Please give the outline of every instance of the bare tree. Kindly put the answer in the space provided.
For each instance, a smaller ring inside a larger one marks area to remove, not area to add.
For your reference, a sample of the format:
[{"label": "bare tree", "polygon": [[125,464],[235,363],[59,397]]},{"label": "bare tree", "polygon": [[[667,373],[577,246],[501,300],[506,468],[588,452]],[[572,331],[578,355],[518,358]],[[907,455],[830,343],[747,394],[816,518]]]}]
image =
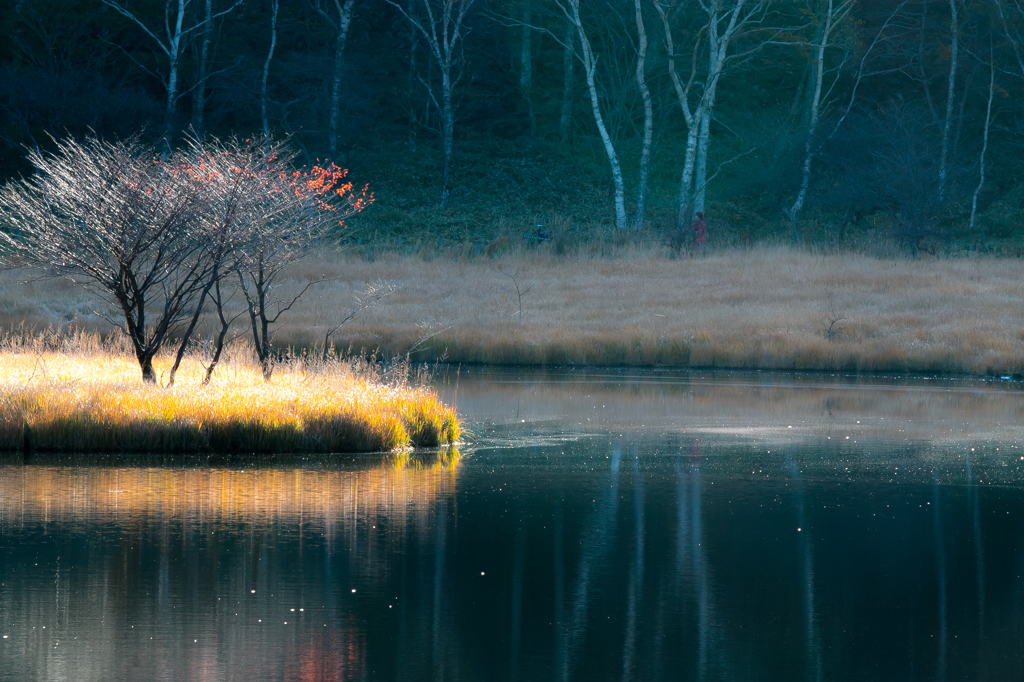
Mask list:
[{"label": "bare tree", "polygon": [[536,120],[533,103],[532,90],[533,73],[532,20],[532,0],[522,0],[522,12],[519,73],[519,87],[527,103],[531,129],[531,140],[536,137]]},{"label": "bare tree", "polygon": [[73,140],[57,141],[54,154],[31,150],[27,157],[35,168],[34,176],[9,183],[0,190],[0,214],[9,229],[0,233],[6,262],[41,267],[47,275],[63,277],[84,287],[121,312],[120,320],[102,314],[129,338],[145,382],[156,382],[152,359],[192,313],[209,275],[206,241],[197,221],[204,208],[202,183],[185,158],[175,153],[163,161],[136,140],[110,143],[91,138],[82,143]]},{"label": "bare tree", "polygon": [[198,58],[198,69],[196,82],[192,99],[193,108],[192,121],[192,127],[194,132],[200,136],[203,132],[206,104],[207,76],[209,65],[213,31],[213,0],[204,0],[204,22],[200,31],[200,42]]},{"label": "bare tree", "polygon": [[248,310],[256,352],[265,378],[269,380],[273,370],[273,360],[270,327],[301,298],[315,282],[310,280],[297,294],[288,298],[277,298],[279,278],[287,267],[309,254],[312,248],[324,242],[333,229],[343,224],[344,220],[365,208],[374,199],[365,186],[360,192],[353,191],[352,183],[345,181],[347,172],[333,165],[296,172],[291,171],[287,164],[290,158],[270,157],[257,175],[265,186],[258,199],[247,206],[251,238],[241,249],[235,270]]},{"label": "bare tree", "polygon": [[[688,128],[687,143],[680,185],[677,229],[685,229],[691,212],[704,210],[708,152],[710,144],[710,125],[716,100],[718,85],[730,64],[742,60],[761,47],[762,42],[738,53],[729,53],[736,38],[752,26],[761,24],[770,0],[712,0],[700,3],[700,27],[696,44],[692,47],[690,75],[685,85],[676,70],[675,62],[678,57],[672,31],[672,17],[683,5],[675,0],[663,3],[656,0],[655,7],[662,21],[669,64],[669,74]],[[706,67],[702,71],[699,64],[703,53],[702,44],[707,41]],[[695,105],[691,101],[698,88],[700,92]]]},{"label": "bare tree", "polygon": [[979,159],[979,180],[972,197],[972,203],[969,224],[969,228],[973,232],[977,210],[978,199],[984,185],[986,177],[986,156],[988,148],[992,117],[992,106],[996,88],[995,77],[995,62],[992,45],[992,39],[990,35],[990,54],[989,59],[990,77],[983,133],[983,141]]},{"label": "bare tree", "polygon": [[[794,233],[795,240],[799,243],[801,239],[798,224],[799,216],[805,202],[811,178],[811,169],[815,148],[815,138],[819,122],[822,97],[822,90],[826,72],[825,58],[827,49],[831,44],[833,33],[848,16],[853,6],[853,0],[811,0],[811,4],[816,4],[816,32],[812,45],[814,57],[812,64],[813,89],[809,104],[809,119],[806,137],[800,188],[792,205],[786,212]],[[840,64],[834,71],[839,71],[844,64]],[[838,78],[838,73],[832,84],[833,88]]]},{"label": "bare tree", "polygon": [[[244,1],[238,0],[221,12],[207,14],[202,20],[188,21],[188,7],[193,0],[164,0],[164,20],[163,31],[159,28],[151,29],[138,13],[130,10],[128,6],[115,0],[101,0],[103,4],[111,8],[141,28],[146,35],[154,41],[167,60],[167,76],[161,76],[167,95],[164,128],[167,135],[173,130],[178,100],[181,94],[180,71],[180,59],[185,43],[193,33],[209,25],[218,18],[230,12]],[[210,74],[204,74],[204,81]]]},{"label": "bare tree", "polygon": [[325,363],[329,357],[330,341],[331,337],[343,326],[356,318],[365,311],[378,305],[398,290],[398,285],[380,280],[369,284],[360,293],[356,295],[353,308],[343,319],[328,328],[325,335],[322,359]]},{"label": "bare tree", "polygon": [[574,49],[576,28],[572,20],[565,20],[565,32],[562,43],[563,49],[563,88],[559,130],[562,143],[570,142],[572,130],[572,116],[575,88],[575,64]]},{"label": "bare tree", "polygon": [[455,111],[453,99],[453,92],[461,77],[462,49],[466,28],[465,19],[474,0],[420,0],[426,16],[425,21],[413,13],[411,2],[408,10],[393,0],[386,1],[395,7],[425,39],[430,56],[439,68],[441,79],[439,100],[434,85],[420,78],[427,91],[429,99],[441,116],[443,157],[442,188],[439,199],[439,206],[447,206],[452,186],[454,151],[454,134]]},{"label": "bare tree", "polygon": [[576,37],[580,45],[579,57],[583,63],[587,86],[590,97],[592,113],[609,162],[614,190],[614,207],[615,223],[617,228],[626,228],[626,219],[624,182],[620,161],[601,109],[599,90],[596,77],[598,57],[594,50],[580,13],[580,0],[567,0],[565,5],[559,5],[566,16],[576,29]]},{"label": "bare tree", "polygon": [[642,11],[641,0],[634,0],[635,10],[635,17],[638,35],[638,42],[636,72],[636,82],[642,98],[644,109],[644,120],[636,205],[633,226],[636,230],[643,226],[645,216],[646,198],[650,168],[651,150],[653,131],[653,110],[651,94],[647,85],[645,73],[648,42]]},{"label": "bare tree", "polygon": [[271,41],[267,56],[263,67],[261,83],[261,98],[260,96],[262,130],[264,139],[269,141],[270,133],[267,112],[267,83],[271,61],[272,61],[277,41],[277,24],[279,9],[279,0],[271,0]]},{"label": "bare tree", "polygon": [[[350,27],[354,12],[355,0],[313,0],[313,6],[316,12],[322,16],[335,32],[334,49],[334,61],[331,85],[331,106],[329,119],[328,140],[330,158],[334,160],[337,154],[340,125],[342,79],[344,72],[344,52]],[[325,9],[326,3],[330,3],[330,7]]]},{"label": "bare tree", "polygon": [[948,0],[951,12],[950,23],[951,34],[950,45],[950,62],[945,116],[943,121],[942,144],[938,173],[938,197],[940,204],[945,200],[947,191],[948,168],[950,133],[953,116],[959,48],[959,27],[958,0]]},{"label": "bare tree", "polygon": [[215,358],[208,371],[209,375],[218,360],[230,321],[225,318],[222,280],[236,271],[247,245],[256,239],[265,221],[272,217],[267,215],[267,194],[280,190],[280,186],[269,180],[286,168],[295,157],[294,152],[267,137],[243,140],[231,139],[225,142],[215,139],[202,140],[193,136],[180,154],[187,156],[187,164],[201,184],[203,195],[203,209],[198,218],[204,246],[205,278],[190,321],[182,334],[177,354],[168,376],[168,385],[173,385],[176,372],[202,315],[208,298],[212,297],[221,325]]}]

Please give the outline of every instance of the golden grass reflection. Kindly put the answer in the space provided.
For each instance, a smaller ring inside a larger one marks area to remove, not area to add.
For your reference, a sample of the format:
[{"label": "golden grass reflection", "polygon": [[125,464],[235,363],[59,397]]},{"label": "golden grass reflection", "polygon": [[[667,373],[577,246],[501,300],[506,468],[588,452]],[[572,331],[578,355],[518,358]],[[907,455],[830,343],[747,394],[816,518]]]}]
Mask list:
[{"label": "golden grass reflection", "polygon": [[256,469],[14,465],[0,466],[0,521],[4,525],[21,522],[72,522],[88,520],[124,522],[148,519],[224,523],[268,523],[293,520],[335,522],[384,516],[396,521],[428,512],[438,500],[452,495],[456,488],[459,453],[449,448],[425,459],[404,454],[385,457],[375,466],[363,469],[260,468]]}]

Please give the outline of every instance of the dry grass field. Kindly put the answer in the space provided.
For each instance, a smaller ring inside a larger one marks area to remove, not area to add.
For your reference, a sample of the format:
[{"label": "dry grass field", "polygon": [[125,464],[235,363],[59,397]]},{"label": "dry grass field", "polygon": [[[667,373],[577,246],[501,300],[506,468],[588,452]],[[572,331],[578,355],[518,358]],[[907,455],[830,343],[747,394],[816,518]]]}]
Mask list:
[{"label": "dry grass field", "polygon": [[[1024,262],[1013,259],[882,259],[861,255],[824,255],[781,249],[730,251],[694,258],[673,258],[659,251],[625,252],[612,259],[583,256],[557,257],[537,248],[493,258],[426,255],[328,255],[304,261],[292,271],[284,289],[296,290],[311,279],[323,278],[294,309],[284,315],[275,340],[278,347],[322,348],[325,331],[349,314],[365,285],[381,279],[399,287],[388,299],[343,326],[331,339],[340,353],[400,355],[415,347],[413,360],[541,365],[656,366],[943,372],[1014,374],[1024,372]],[[98,305],[68,283],[48,281],[23,282],[29,273],[10,271],[0,279],[0,325],[9,329],[21,324],[38,329],[75,324],[93,330],[109,329],[96,313]]]}]

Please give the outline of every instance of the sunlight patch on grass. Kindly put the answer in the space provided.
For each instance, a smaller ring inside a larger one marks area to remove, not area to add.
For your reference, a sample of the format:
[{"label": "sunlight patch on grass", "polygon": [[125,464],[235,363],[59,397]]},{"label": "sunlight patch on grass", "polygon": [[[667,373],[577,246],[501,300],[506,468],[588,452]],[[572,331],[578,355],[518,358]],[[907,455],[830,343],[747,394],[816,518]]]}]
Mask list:
[{"label": "sunlight patch on grass", "polygon": [[[141,384],[138,366],[131,358],[100,353],[82,354],[7,352],[0,355],[0,449],[93,452],[358,452],[381,451],[410,446],[429,447],[456,442],[460,433],[456,413],[427,388],[381,383],[344,360],[310,367],[297,363],[278,367],[271,382],[264,382],[257,366],[234,362],[223,367],[208,387],[200,384],[204,369],[198,360],[186,359],[172,388]],[[158,375],[166,376],[169,360],[155,363]]]}]

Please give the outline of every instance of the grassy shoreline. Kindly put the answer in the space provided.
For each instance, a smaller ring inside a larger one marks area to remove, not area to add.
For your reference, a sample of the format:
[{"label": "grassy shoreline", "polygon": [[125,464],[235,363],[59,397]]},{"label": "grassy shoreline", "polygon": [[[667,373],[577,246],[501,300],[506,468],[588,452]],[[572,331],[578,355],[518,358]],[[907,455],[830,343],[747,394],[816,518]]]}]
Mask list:
[{"label": "grassy shoreline", "polygon": [[[277,347],[323,348],[325,330],[345,317],[365,284],[382,279],[400,287],[387,301],[343,326],[330,340],[340,354],[398,357],[413,349],[412,360],[535,366],[635,366],[921,373],[1024,374],[1024,260],[1002,258],[892,259],[856,254],[825,255],[785,248],[712,252],[701,258],[674,258],[666,249],[622,249],[613,259],[582,254],[558,256],[546,248],[512,248],[501,255],[358,253],[327,254],[304,262],[290,272],[285,289],[298,291],[309,279],[327,278],[288,314],[276,334]],[[25,276],[5,272],[0,283],[0,326],[10,328],[25,320],[36,328],[73,323],[99,332],[105,324],[90,312],[97,304],[62,282],[16,283]]]},{"label": "grassy shoreline", "polygon": [[[141,384],[138,366],[130,357],[109,353],[6,352],[0,353],[0,450],[85,452],[210,453],[340,453],[385,451],[412,446],[431,447],[457,442],[460,426],[454,410],[442,403],[434,391],[397,382],[383,382],[349,362],[324,363],[312,368],[299,363],[278,367],[272,382],[264,383],[258,367],[240,360],[227,363],[208,386],[199,385],[204,370],[198,359],[187,359],[173,388]],[[165,373],[170,358],[154,364]]]}]

